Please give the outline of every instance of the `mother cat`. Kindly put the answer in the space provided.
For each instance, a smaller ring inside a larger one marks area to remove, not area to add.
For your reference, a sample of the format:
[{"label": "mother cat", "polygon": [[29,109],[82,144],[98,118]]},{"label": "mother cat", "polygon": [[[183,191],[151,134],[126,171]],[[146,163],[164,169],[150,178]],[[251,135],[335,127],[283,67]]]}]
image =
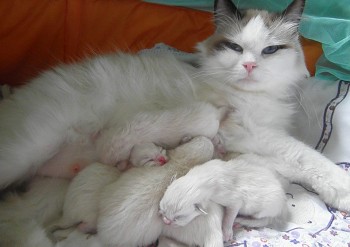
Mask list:
[{"label": "mother cat", "polygon": [[[148,112],[155,118],[160,117],[164,109],[172,111],[174,107],[190,105],[199,100],[210,102],[216,106],[229,106],[234,108],[220,128],[221,141],[225,144],[227,151],[238,153],[255,153],[262,156],[273,156],[281,160],[280,165],[273,167],[292,182],[300,182],[312,187],[324,201],[339,209],[350,210],[350,176],[316,151],[291,137],[287,132],[293,112],[292,106],[286,101],[293,93],[293,86],[308,75],[298,38],[298,24],[304,5],[304,0],[294,0],[281,15],[255,10],[239,11],[230,0],[216,0],[215,5],[215,14],[216,32],[206,40],[198,45],[200,61],[199,69],[176,60],[172,55],[156,56],[138,56],[123,54],[108,55],[94,58],[75,65],[61,66],[43,74],[15,94],[12,99],[0,104],[0,188],[23,178],[34,171],[55,154],[65,144],[90,142],[93,138],[93,144],[102,160],[111,164],[118,161],[115,157],[118,147],[126,140],[120,137],[124,126],[134,119],[137,113]],[[157,138],[163,135],[164,126],[151,124],[146,128]],[[128,141],[137,142],[138,135],[130,131]]]}]

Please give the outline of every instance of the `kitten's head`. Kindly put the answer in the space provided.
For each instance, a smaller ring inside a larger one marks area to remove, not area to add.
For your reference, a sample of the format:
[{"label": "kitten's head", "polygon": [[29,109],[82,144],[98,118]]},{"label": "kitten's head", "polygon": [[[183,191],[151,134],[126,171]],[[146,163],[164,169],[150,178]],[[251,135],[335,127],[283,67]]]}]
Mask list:
[{"label": "kitten's head", "polygon": [[298,27],[304,5],[304,0],[295,0],[281,13],[272,13],[262,10],[238,10],[236,6],[229,0],[215,0],[215,16],[216,31],[213,35],[203,42],[198,45],[201,57],[201,64],[203,72],[236,89],[247,91],[265,91],[269,92],[281,89],[281,93],[292,84],[307,76],[308,72],[305,65],[303,53],[299,42]]},{"label": "kitten's head", "polygon": [[161,166],[165,164],[168,160],[168,158],[166,155],[166,150],[159,146],[155,145],[156,144],[149,142],[151,143],[143,143],[134,145],[134,146],[131,151],[130,158],[130,162],[131,162],[133,166]]},{"label": "kitten's head", "polygon": [[167,189],[163,197],[160,202],[159,207],[159,214],[165,224],[173,226],[184,226],[191,222],[195,218],[200,215],[207,214],[204,208],[205,206],[205,201],[202,197],[202,193],[198,190],[193,188],[186,180],[183,176],[181,178],[174,180],[170,186]]}]

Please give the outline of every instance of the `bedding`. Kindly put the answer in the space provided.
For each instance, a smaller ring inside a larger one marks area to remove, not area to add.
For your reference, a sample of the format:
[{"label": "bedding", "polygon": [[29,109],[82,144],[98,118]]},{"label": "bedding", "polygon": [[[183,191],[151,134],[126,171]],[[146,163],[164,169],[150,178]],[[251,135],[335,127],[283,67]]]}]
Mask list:
[{"label": "bedding", "polygon": [[[95,53],[105,53],[114,51],[147,52],[173,52],[182,59],[189,61],[196,58],[192,54],[195,43],[210,35],[213,31],[210,13],[186,8],[165,6],[133,0],[107,1],[60,0],[56,1],[37,1],[15,2],[4,1],[0,2],[0,11],[3,18],[0,28],[0,83],[16,87],[24,84],[41,71],[61,62],[67,63],[78,60]],[[288,224],[274,228],[250,229],[236,226],[233,240],[225,246],[305,246],[350,246],[350,214],[338,211],[325,205],[313,192],[294,183],[288,191],[288,205],[291,215]],[[299,107],[296,115],[293,133],[296,137],[312,146],[350,173],[350,99],[349,92],[350,82],[340,80],[322,81],[311,76],[300,88]],[[321,44],[315,41],[303,38],[302,42],[310,75],[315,75],[315,65],[322,52]],[[101,246],[94,236],[88,237],[74,231],[67,239],[58,243],[56,247],[73,246]],[[1,89],[5,98],[11,90],[6,86]]]}]

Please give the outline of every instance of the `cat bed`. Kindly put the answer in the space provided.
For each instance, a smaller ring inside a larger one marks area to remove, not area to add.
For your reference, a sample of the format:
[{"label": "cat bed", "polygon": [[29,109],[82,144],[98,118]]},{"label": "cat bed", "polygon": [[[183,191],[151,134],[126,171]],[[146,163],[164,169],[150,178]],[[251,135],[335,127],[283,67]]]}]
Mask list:
[{"label": "cat bed", "polygon": [[[67,63],[79,60],[96,53],[100,54],[114,51],[147,52],[173,52],[186,59],[190,57],[196,43],[204,39],[214,31],[211,23],[212,13],[186,8],[159,5],[135,0],[107,1],[59,0],[51,1],[0,2],[2,21],[0,28],[0,83],[15,86],[23,85],[43,70],[62,62]],[[258,229],[235,228],[233,241],[225,245],[227,246],[350,246],[349,232],[350,226],[350,215],[328,207],[312,192],[298,185],[291,185],[288,203],[292,218],[284,228],[276,229],[266,228]],[[300,107],[296,115],[295,136],[313,146],[346,170],[350,169],[349,134],[350,99],[348,95],[350,83],[343,81],[321,81],[311,77],[301,88]],[[315,41],[301,38],[310,75],[315,75],[315,63],[322,53],[321,44]],[[96,238],[83,236],[75,231],[64,241],[60,242],[57,246],[100,246]],[[7,87],[4,91],[6,96],[9,91]]]}]

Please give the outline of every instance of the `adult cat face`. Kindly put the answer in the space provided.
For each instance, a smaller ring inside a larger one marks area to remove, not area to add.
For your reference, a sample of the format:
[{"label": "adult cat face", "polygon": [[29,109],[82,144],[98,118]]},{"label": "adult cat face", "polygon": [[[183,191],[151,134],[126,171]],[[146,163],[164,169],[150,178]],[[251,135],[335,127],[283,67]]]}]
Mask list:
[{"label": "adult cat face", "polygon": [[218,0],[215,4],[215,14],[216,32],[206,40],[198,45],[201,56],[201,64],[203,73],[211,76],[215,78],[219,81],[237,89],[247,91],[265,91],[269,92],[274,91],[282,93],[292,84],[308,75],[299,41],[298,30],[299,21],[304,5],[304,1],[300,0],[296,0],[282,13],[278,14],[260,10],[251,10],[239,11],[233,3],[229,0]]}]

